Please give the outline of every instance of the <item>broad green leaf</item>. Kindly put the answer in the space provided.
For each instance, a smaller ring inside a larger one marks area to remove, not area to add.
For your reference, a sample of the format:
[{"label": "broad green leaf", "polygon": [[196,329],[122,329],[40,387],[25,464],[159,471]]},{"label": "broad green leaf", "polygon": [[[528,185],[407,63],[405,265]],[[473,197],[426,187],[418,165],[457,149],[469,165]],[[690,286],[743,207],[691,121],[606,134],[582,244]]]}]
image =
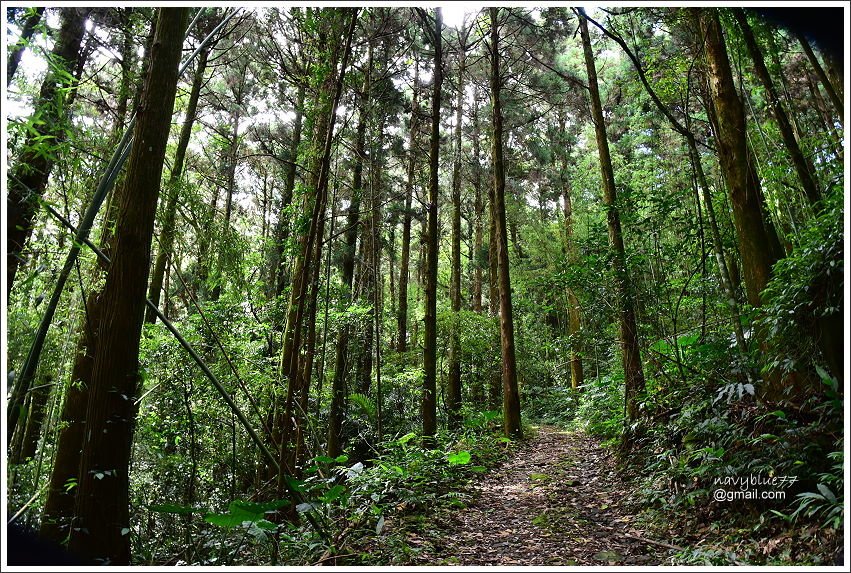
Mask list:
[{"label": "broad green leaf", "polygon": [[243,521],[251,521],[245,519],[240,515],[236,515],[229,513],[223,514],[208,514],[204,516],[204,520],[209,523],[220,527],[231,528],[242,525]]},{"label": "broad green leaf", "polygon": [[469,451],[460,451],[460,452],[448,454],[447,459],[450,465],[465,465],[471,462],[471,455]]},{"label": "broad green leaf", "polygon": [[330,503],[338,498],[345,492],[346,488],[342,485],[336,484],[325,493],[325,494],[319,499],[325,503]]}]

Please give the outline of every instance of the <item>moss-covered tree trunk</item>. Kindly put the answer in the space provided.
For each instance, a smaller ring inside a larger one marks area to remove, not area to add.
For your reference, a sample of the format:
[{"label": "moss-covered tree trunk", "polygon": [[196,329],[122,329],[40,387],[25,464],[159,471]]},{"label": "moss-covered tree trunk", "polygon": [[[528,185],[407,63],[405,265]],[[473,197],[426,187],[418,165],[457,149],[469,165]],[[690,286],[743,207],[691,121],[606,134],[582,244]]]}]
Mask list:
[{"label": "moss-covered tree trunk", "polygon": [[760,199],[762,195],[758,181],[751,165],[747,144],[744,108],[736,91],[720,22],[716,11],[695,9],[699,18],[705,43],[705,53],[717,132],[718,156],[731,200],[734,222],[737,234],[748,301],[752,306],[761,306],[761,294],[771,275],[771,267],[780,255],[775,245],[777,236],[772,237],[772,229],[768,229]]}]

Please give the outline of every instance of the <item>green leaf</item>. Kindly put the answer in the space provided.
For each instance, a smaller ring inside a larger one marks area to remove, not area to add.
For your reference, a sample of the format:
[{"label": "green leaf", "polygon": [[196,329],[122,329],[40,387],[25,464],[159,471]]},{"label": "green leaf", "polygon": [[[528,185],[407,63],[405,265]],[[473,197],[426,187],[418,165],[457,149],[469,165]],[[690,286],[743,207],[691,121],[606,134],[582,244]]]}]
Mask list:
[{"label": "green leaf", "polygon": [[344,493],[346,489],[343,485],[337,484],[328,490],[324,495],[319,499],[325,503],[330,503],[340,497]]},{"label": "green leaf", "polygon": [[304,482],[296,479],[289,475],[285,475],[284,478],[288,488],[292,491],[302,493],[306,492],[306,488],[304,486]]},{"label": "green leaf", "polygon": [[823,495],[827,500],[833,503],[836,503],[836,498],[832,491],[825,485],[821,483],[817,484],[817,488]]},{"label": "green leaf", "polygon": [[460,451],[460,452],[448,454],[447,459],[450,465],[465,465],[470,463],[471,459],[471,455],[469,451]]},{"label": "green leaf", "polygon": [[272,531],[278,528],[276,524],[264,519],[254,522],[254,525],[261,529]]},{"label": "green leaf", "polygon": [[473,472],[478,473],[483,473],[487,471],[487,468],[484,466],[470,466],[468,469]]},{"label": "green leaf", "polygon": [[403,445],[407,443],[418,436],[415,433],[411,432],[399,438],[397,441],[398,444]]},{"label": "green leaf", "polygon": [[223,514],[208,514],[204,516],[204,521],[217,526],[227,528],[232,528],[240,525],[245,521],[251,521],[249,520],[245,520],[242,515],[236,515],[229,513]]}]

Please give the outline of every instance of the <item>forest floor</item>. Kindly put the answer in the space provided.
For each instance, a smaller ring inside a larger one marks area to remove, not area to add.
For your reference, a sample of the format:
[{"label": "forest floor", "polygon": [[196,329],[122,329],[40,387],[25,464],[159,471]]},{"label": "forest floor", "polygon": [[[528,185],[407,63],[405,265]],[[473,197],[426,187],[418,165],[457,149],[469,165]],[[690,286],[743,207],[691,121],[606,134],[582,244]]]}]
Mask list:
[{"label": "forest floor", "polygon": [[537,429],[537,435],[523,441],[507,461],[475,483],[472,500],[467,507],[430,516],[428,525],[415,532],[408,531],[406,542],[411,548],[409,565],[656,565],[664,563],[671,550],[662,542],[647,539],[626,506],[628,488],[618,476],[613,455],[604,449],[596,439],[580,432],[566,432],[554,427],[542,426]]}]

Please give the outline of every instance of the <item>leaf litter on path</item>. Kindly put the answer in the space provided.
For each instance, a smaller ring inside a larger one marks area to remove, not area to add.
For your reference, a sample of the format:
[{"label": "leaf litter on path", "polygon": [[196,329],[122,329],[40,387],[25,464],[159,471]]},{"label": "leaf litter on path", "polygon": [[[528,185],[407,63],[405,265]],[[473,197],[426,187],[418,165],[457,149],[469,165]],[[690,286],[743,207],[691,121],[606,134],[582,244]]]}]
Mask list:
[{"label": "leaf litter on path", "polygon": [[474,500],[467,508],[434,517],[439,521],[418,539],[421,550],[411,557],[410,565],[458,564],[463,565],[656,565],[664,562],[669,550],[650,540],[642,539],[640,534],[629,527],[633,517],[623,504],[628,490],[616,474],[614,458],[593,438],[581,432],[565,432],[553,427],[539,427],[536,435],[521,444],[511,458],[497,469],[481,477],[475,486]]}]

